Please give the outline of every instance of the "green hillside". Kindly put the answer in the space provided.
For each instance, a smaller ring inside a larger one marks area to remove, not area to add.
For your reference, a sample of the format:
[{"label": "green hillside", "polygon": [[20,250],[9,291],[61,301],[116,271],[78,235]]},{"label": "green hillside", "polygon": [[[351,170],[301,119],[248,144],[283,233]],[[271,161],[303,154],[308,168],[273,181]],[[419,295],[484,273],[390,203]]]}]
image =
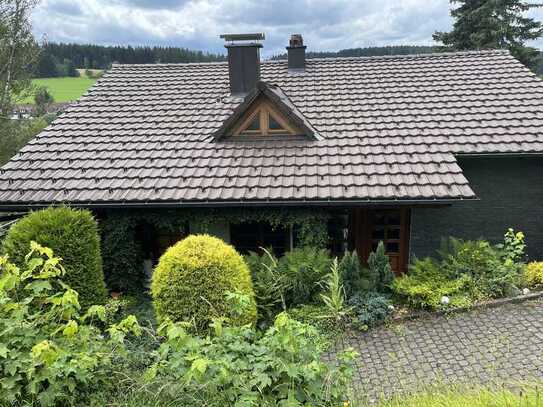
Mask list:
[{"label": "green hillside", "polygon": [[[31,82],[36,86],[45,86],[53,97],[55,102],[59,103],[62,102],[67,102],[76,100],[86,92],[96,81],[96,79],[84,77],[63,77],[59,78],[47,78],[35,79]],[[30,97],[23,102],[25,103],[34,103],[33,98]]]}]

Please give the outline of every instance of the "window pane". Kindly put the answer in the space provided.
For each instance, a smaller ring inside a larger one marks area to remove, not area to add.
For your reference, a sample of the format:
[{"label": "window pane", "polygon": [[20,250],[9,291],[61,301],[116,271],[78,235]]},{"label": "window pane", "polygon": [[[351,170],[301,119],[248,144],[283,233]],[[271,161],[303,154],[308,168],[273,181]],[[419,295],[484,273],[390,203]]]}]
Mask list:
[{"label": "window pane", "polygon": [[270,113],[269,116],[269,129],[272,130],[284,130],[284,129],[275,119]]},{"label": "window pane", "polygon": [[386,253],[399,253],[399,243],[397,242],[387,242],[385,249]]},{"label": "window pane", "polygon": [[245,130],[246,131],[256,131],[260,130],[260,116],[258,113],[253,120]]},{"label": "window pane", "polygon": [[231,243],[240,253],[245,254],[250,251],[260,252],[260,248],[271,248],[276,255],[282,255],[288,248],[290,234],[288,229],[279,227],[274,229],[268,223],[243,223],[239,224],[230,224],[230,231]]}]

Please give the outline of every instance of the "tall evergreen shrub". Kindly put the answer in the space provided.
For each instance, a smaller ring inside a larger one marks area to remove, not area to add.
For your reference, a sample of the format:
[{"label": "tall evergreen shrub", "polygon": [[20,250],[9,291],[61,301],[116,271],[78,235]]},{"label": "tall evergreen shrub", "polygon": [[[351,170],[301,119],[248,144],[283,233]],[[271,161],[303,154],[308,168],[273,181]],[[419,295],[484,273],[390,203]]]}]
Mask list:
[{"label": "tall evergreen shrub", "polygon": [[104,303],[106,296],[100,248],[100,242],[97,224],[91,212],[87,210],[72,209],[67,207],[58,207],[36,211],[29,214],[12,226],[3,244],[3,250],[9,257],[12,262],[19,266],[24,265],[24,259],[29,249],[31,241],[35,241],[41,245],[52,249],[57,256],[62,258],[66,273],[62,280],[79,293],[79,301],[82,307],[86,308],[91,305]]}]

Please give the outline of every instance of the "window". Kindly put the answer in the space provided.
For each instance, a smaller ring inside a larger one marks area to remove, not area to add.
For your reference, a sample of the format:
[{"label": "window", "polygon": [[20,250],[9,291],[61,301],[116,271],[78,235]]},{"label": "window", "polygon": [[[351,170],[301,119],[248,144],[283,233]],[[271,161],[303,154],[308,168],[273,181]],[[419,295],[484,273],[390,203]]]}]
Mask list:
[{"label": "window", "polygon": [[260,102],[255,105],[256,107],[251,111],[246,119],[241,121],[241,123],[233,133],[234,136],[249,136],[288,135],[300,134],[300,132],[288,124],[286,120],[282,118],[281,114],[274,109],[269,102]]},{"label": "window", "polygon": [[283,255],[286,251],[290,250],[292,236],[290,232],[290,228],[282,228],[284,227],[272,228],[268,223],[243,223],[239,224],[231,224],[230,229],[231,243],[240,253],[245,254],[251,251],[261,253],[261,248],[272,249],[277,256]]}]

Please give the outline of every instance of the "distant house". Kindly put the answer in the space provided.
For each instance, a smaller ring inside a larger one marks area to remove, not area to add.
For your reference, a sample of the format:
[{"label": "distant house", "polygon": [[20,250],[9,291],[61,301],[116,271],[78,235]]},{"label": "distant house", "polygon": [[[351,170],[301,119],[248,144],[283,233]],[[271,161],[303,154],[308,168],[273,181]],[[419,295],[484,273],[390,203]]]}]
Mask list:
[{"label": "distant house", "polygon": [[[20,104],[13,107],[10,119],[15,120],[27,119],[32,117],[36,115],[36,106],[33,104]],[[69,104],[70,103],[49,103],[45,108],[46,113],[53,114],[58,114],[64,111]]]},{"label": "distant house", "polygon": [[[500,240],[508,226],[525,231],[531,257],[543,257],[543,82],[505,51],[489,51],[379,57],[306,59],[301,36],[292,36],[287,61],[259,61],[260,36],[227,36],[228,62],[187,64],[115,65],[90,91],[67,110],[0,170],[0,210],[21,210],[65,203],[94,209],[100,218],[131,211],[196,212],[183,231],[148,229],[143,237],[153,248],[153,257],[183,234],[196,231],[197,211],[213,210],[216,217],[206,228],[244,251],[271,246],[283,251],[297,244],[294,227],[273,227],[253,214],[259,211],[303,209],[310,213],[327,213],[328,246],[337,253],[345,248],[357,249],[363,260],[379,241],[383,241],[396,271],[405,271],[410,257],[430,254],[438,247],[442,236]],[[225,216],[233,207],[251,214],[246,222]]]}]

